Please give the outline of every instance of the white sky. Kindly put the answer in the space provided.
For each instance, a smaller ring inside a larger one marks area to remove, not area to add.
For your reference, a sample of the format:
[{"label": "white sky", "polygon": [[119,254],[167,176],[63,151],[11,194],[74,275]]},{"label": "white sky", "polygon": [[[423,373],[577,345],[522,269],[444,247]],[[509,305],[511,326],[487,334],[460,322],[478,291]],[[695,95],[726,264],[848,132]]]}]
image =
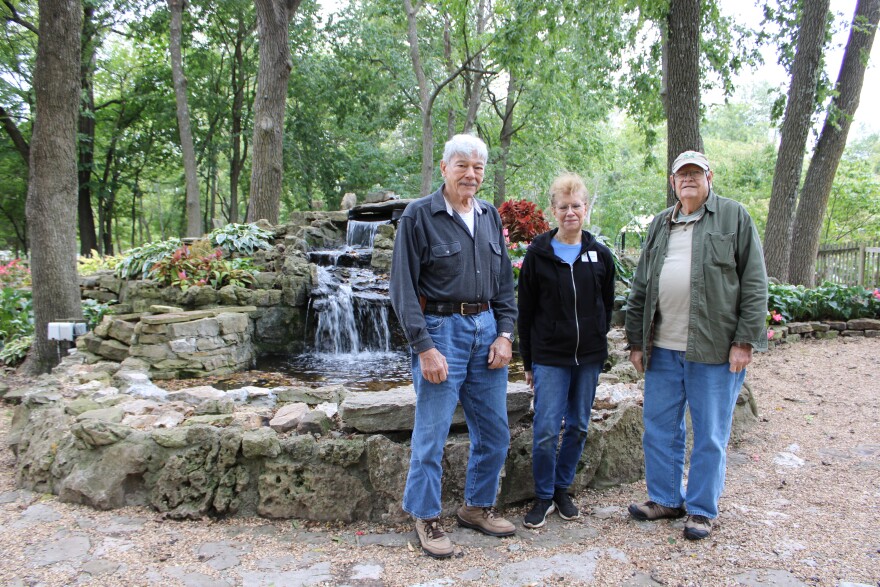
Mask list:
[{"label": "white sky", "polygon": [[[849,136],[852,138],[880,132],[880,110],[870,103],[872,97],[880,96],[880,38],[875,38],[865,78],[859,107],[856,112]],[[836,14],[835,29],[836,33],[825,56],[826,72],[832,83],[836,82],[849,32],[856,0],[830,0],[830,10]],[[772,47],[765,49],[764,55],[765,65],[756,70],[746,71],[735,80],[737,88],[744,87],[752,83],[765,81],[777,85],[783,80],[783,92],[787,92],[789,79],[784,70],[776,61],[776,56]],[[754,4],[757,0],[719,0],[722,11],[742,23],[754,27],[759,26],[762,18],[762,10]],[[824,115],[819,120],[820,125],[824,123]]]}]

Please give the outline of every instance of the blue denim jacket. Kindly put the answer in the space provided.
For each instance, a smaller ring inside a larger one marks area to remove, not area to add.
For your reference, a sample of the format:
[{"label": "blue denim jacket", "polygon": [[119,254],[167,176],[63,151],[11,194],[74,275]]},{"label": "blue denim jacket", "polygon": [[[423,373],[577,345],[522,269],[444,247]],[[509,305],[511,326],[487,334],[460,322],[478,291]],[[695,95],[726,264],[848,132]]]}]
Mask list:
[{"label": "blue denim jacket", "polygon": [[390,286],[391,301],[412,350],[417,353],[434,348],[419,302],[419,295],[432,302],[491,302],[498,332],[513,332],[517,313],[513,285],[513,276],[504,238],[500,215],[491,203],[474,198],[474,205],[481,207],[481,214],[474,213],[474,237],[459,216],[448,214],[442,186],[438,190],[409,204],[399,221],[393,253]]},{"label": "blue denim jacket", "polygon": [[[731,343],[750,343],[755,350],[766,350],[767,278],[761,243],[753,221],[743,206],[736,201],[710,193],[705,205],[707,211],[695,225],[693,236],[691,274],[691,297],[686,360],[702,363],[717,364],[728,362]],[[626,335],[631,348],[642,348],[645,352],[644,365],[648,365],[659,294],[659,279],[666,256],[673,206],[656,215],[652,222],[633,281],[626,309]]]}]

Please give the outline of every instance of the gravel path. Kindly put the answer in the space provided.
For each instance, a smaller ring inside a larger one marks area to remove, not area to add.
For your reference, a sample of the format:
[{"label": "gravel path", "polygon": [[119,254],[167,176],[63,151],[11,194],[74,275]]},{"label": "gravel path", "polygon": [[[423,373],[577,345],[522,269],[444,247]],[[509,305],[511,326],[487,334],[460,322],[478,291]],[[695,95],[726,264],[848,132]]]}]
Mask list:
[{"label": "gravel path", "polygon": [[[58,502],[53,496],[17,491],[14,483],[12,454],[0,451],[0,582],[4,585],[184,585],[189,587],[233,585],[350,585],[354,586],[555,585],[777,585],[880,586],[880,386],[880,337],[794,343],[758,356],[747,377],[758,399],[761,421],[745,440],[729,450],[727,486],[716,527],[709,539],[695,543],[682,540],[682,521],[636,523],[626,516],[626,504],[645,499],[644,482],[602,491],[588,491],[575,496],[585,516],[569,523],[554,516],[537,532],[520,527],[525,507],[504,512],[518,524],[517,537],[499,540],[454,527],[452,537],[462,552],[452,559],[437,562],[421,553],[409,526],[333,525],[246,518],[191,522],[167,521],[149,509],[133,508],[104,512]],[[0,437],[5,437],[13,408],[0,406]]]}]

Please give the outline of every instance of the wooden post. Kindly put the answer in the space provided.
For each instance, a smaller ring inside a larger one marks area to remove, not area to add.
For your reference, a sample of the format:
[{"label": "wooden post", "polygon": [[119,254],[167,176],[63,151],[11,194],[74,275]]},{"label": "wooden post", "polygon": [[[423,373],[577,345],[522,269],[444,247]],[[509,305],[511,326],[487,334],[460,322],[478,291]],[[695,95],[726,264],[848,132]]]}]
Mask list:
[{"label": "wooden post", "polygon": [[863,242],[859,246],[857,262],[857,270],[858,274],[857,278],[857,282],[859,286],[865,287],[865,273],[866,251],[866,246]]}]

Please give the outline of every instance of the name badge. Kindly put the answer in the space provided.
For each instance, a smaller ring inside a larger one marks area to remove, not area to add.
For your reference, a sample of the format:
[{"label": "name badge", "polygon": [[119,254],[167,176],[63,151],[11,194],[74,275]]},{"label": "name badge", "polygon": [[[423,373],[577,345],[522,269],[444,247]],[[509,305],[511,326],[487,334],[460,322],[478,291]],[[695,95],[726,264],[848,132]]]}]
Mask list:
[{"label": "name badge", "polygon": [[588,251],[581,256],[582,262],[592,262],[594,263],[598,262],[598,257],[596,251]]}]

